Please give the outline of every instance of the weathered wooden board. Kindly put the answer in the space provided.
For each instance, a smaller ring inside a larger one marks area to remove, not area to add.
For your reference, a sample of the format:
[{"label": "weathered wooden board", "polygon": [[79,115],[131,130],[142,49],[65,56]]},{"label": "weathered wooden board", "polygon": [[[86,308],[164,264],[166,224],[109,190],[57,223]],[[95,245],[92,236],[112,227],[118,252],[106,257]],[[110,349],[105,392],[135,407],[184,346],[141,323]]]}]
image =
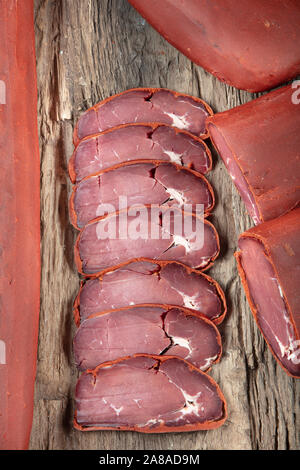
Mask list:
[{"label": "weathered wooden board", "polygon": [[267,348],[252,318],[238,277],[233,254],[236,248],[238,233],[250,227],[251,222],[231,181],[218,157],[214,155],[214,169],[209,178],[215,189],[217,197],[217,206],[211,219],[219,231],[222,242],[222,254],[209,273],[222,284],[228,298],[229,315],[220,328],[223,337],[224,353],[221,362],[212,369],[211,374],[221,386],[228,401],[229,419],[223,427],[213,431],[163,435],[145,435],[128,432],[99,432],[81,433],[72,428],[74,386],[78,375],[73,363],[72,338],[75,330],[71,306],[80,281],[73,261],[73,248],[76,232],[69,223],[67,203],[71,185],[68,180],[67,163],[72,151],[72,134],[74,123],[82,111],[105,97],[132,87],[146,86],[165,87],[202,97],[218,112],[252,99],[254,95],[228,87],[192,63],[161,38],[136,12],[125,0],[36,0],[36,36],[41,174],[42,278],[40,327],[34,422],[31,439],[31,449],[294,449],[299,449],[300,420],[299,403],[299,383],[287,376],[276,363]]}]

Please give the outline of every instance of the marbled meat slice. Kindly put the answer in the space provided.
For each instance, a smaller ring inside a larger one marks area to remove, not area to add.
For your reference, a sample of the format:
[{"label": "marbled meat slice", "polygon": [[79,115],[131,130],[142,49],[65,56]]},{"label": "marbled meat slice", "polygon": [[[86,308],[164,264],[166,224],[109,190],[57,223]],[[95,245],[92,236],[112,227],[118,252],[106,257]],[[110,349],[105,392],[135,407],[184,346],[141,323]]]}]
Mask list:
[{"label": "marbled meat slice", "polygon": [[74,135],[74,143],[77,145],[78,141],[89,135],[92,135],[123,124],[134,123],[149,123],[154,122],[166,124],[173,126],[177,128],[186,130],[200,137],[207,137],[206,126],[206,118],[213,113],[210,107],[202,100],[196,97],[161,88],[138,88],[127,90],[119,94],[110,97],[100,102],[86,111],[79,119],[75,128]]},{"label": "marbled meat slice", "polygon": [[143,355],[132,357],[106,363],[91,371],[84,372],[79,379],[76,388],[76,408],[74,424],[77,429],[84,431],[105,429],[122,430],[132,430],[140,432],[166,432],[187,431],[216,428],[222,425],[227,418],[226,403],[224,397],[219,387],[211,377],[180,358]]},{"label": "marbled meat slice", "polygon": [[176,261],[197,269],[207,269],[219,254],[219,239],[215,228],[210,222],[196,215],[185,212],[175,206],[171,208],[163,207],[144,206],[130,211],[124,210],[93,221],[86,225],[79,234],[75,246],[75,259],[79,273],[87,275],[97,274],[145,258],[172,261]]},{"label": "marbled meat slice", "polygon": [[81,140],[76,147],[69,161],[69,174],[73,183],[78,182],[85,177],[121,163],[143,159],[171,162],[193,169],[204,174],[211,170],[212,164],[211,152],[204,141],[190,133],[170,126],[156,123],[144,124],[127,124],[112,128]]},{"label": "marbled meat slice", "polygon": [[114,271],[110,271],[99,277],[83,282],[78,295],[74,303],[74,316],[77,325],[91,315],[99,312],[126,307],[127,305],[152,304],[179,306],[202,314],[217,324],[222,321],[226,313],[226,303],[224,294],[217,282],[205,274],[191,269],[175,262],[153,262],[142,261],[130,264]]},{"label": "marbled meat slice", "polygon": [[188,313],[177,308],[162,308],[154,305],[145,307],[136,306],[94,315],[82,322],[74,337],[74,348],[75,362],[80,370],[93,369],[101,363],[115,360],[121,357],[131,356],[137,353],[141,353],[176,356],[185,359],[203,371],[207,370],[220,359],[221,351],[221,338],[217,328],[210,320],[195,313]]},{"label": "marbled meat slice", "polygon": [[81,181],[78,185],[74,186],[70,199],[69,210],[71,222],[77,228],[81,228],[90,221],[107,213],[114,212],[136,204],[162,204],[183,206],[192,205],[191,210],[196,209],[196,205],[202,206],[204,214],[208,215],[214,205],[214,195],[212,187],[204,176],[196,172],[171,163],[140,162],[133,164],[124,164],[89,177]]}]

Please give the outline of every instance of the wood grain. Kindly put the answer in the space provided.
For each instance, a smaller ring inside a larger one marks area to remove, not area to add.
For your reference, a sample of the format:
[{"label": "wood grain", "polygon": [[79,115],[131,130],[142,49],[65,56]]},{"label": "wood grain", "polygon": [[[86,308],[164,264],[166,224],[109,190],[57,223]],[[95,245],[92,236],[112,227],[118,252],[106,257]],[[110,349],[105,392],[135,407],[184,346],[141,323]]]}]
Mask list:
[{"label": "wood grain", "polygon": [[250,100],[256,96],[227,86],[193,64],[158,35],[125,0],[36,0],[36,35],[39,126],[41,161],[41,199],[42,271],[40,328],[34,421],[31,438],[32,449],[275,449],[299,449],[300,422],[299,403],[299,382],[287,376],[273,358],[254,323],[239,280],[233,254],[236,248],[238,234],[252,225],[240,199],[221,161],[214,153],[214,168],[209,178],[216,192],[217,206],[211,219],[219,231],[222,244],[220,257],[209,272],[224,288],[229,304],[229,314],[220,328],[223,340],[224,352],[221,362],[212,369],[211,374],[220,385],[228,401],[229,418],[223,427],[218,430],[164,435],[145,435],[128,432],[99,432],[81,433],[72,428],[74,388],[78,374],[74,366],[72,339],[75,329],[72,314],[72,303],[79,285],[79,278],[73,261],[73,248],[76,232],[69,223],[67,204],[71,186],[67,172],[67,163],[72,153],[72,133],[75,121],[85,109],[106,97],[129,88],[143,86],[169,88],[201,97],[211,105],[215,112],[222,111]]}]

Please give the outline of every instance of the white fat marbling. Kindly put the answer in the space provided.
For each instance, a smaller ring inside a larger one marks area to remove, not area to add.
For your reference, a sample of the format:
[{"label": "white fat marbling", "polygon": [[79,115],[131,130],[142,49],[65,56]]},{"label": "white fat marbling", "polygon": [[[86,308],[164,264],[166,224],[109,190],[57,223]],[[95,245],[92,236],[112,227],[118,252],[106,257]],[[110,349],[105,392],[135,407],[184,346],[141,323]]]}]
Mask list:
[{"label": "white fat marbling", "polygon": [[181,158],[181,154],[175,153],[177,152],[169,151],[165,150],[164,153],[168,155],[170,157],[170,161],[176,163],[180,165],[182,164]]},{"label": "white fat marbling", "polygon": [[124,407],[122,406],[118,408],[112,404],[108,405],[114,410],[118,417],[120,413],[122,411]]},{"label": "white fat marbling", "polygon": [[188,128],[190,123],[186,120],[186,114],[179,116],[173,113],[164,112],[164,114],[168,115],[172,120],[172,125],[180,129],[183,129]]},{"label": "white fat marbling", "polygon": [[171,198],[177,201],[180,206],[181,206],[187,203],[187,200],[184,196],[182,191],[179,191],[173,188],[166,188],[166,192],[170,195]]},{"label": "white fat marbling", "polygon": [[188,254],[192,249],[188,240],[187,240],[183,237],[179,235],[173,235],[173,240],[175,245],[179,245],[184,246],[185,249]]},{"label": "white fat marbling", "polygon": [[192,350],[189,344],[189,341],[184,338],[180,337],[172,336],[173,345],[175,346],[177,345],[186,348],[189,352],[188,357],[187,355],[185,359],[189,358],[193,351]]},{"label": "white fat marbling", "polygon": [[177,292],[182,296],[182,298],[184,307],[194,309],[201,309],[201,303],[199,302],[195,302],[196,298],[197,298],[197,294],[193,296],[189,296],[180,291]]},{"label": "white fat marbling", "polygon": [[204,371],[208,369],[214,362],[217,358],[217,355],[215,355],[215,356],[207,358],[206,357],[206,361],[205,363],[200,369]]}]

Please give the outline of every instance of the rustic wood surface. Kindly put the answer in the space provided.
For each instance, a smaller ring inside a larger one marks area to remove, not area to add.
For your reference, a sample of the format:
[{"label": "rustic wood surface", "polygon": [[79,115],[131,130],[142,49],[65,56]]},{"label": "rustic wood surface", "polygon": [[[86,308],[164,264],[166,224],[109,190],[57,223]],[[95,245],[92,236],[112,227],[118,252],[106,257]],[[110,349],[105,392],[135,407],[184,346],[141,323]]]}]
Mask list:
[{"label": "rustic wood surface", "polygon": [[299,382],[287,376],[273,358],[254,323],[239,280],[233,255],[236,248],[238,234],[252,225],[240,199],[221,161],[214,153],[214,168],[209,177],[217,195],[217,206],[211,219],[219,231],[222,242],[221,255],[209,273],[224,287],[229,306],[229,314],[220,328],[223,339],[224,354],[220,363],[212,368],[211,374],[220,385],[227,399],[229,416],[225,425],[217,430],[159,435],[146,435],[129,432],[94,432],[82,433],[73,429],[74,388],[78,374],[74,366],[72,350],[72,339],[75,329],[72,314],[72,303],[79,285],[79,278],[73,261],[73,246],[76,234],[68,219],[68,198],[71,186],[67,175],[67,163],[72,151],[72,133],[75,121],[84,110],[104,98],[129,88],[142,86],[165,87],[201,97],[211,105],[216,112],[225,110],[254,98],[256,96],[227,86],[193,64],[158,35],[125,0],[36,0],[36,36],[39,126],[41,159],[41,199],[42,271],[40,327],[34,421],[31,439],[32,449],[223,449],[299,449]]}]

